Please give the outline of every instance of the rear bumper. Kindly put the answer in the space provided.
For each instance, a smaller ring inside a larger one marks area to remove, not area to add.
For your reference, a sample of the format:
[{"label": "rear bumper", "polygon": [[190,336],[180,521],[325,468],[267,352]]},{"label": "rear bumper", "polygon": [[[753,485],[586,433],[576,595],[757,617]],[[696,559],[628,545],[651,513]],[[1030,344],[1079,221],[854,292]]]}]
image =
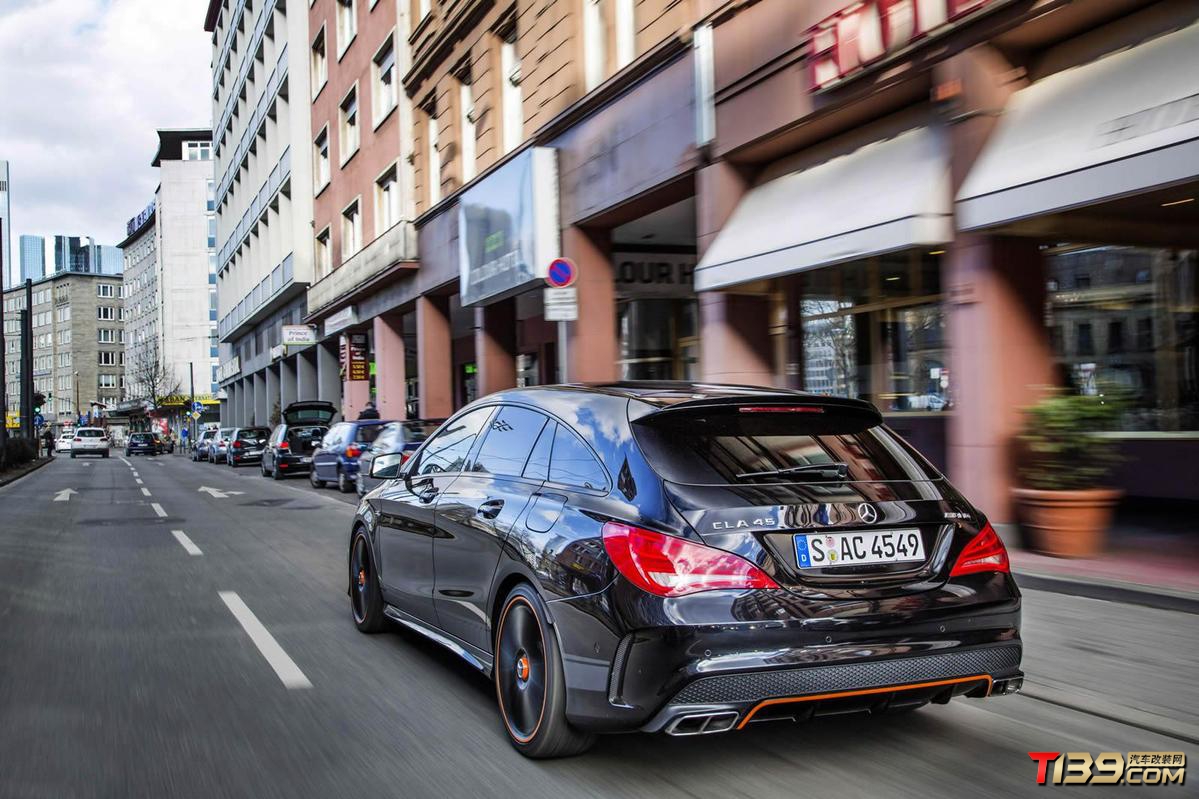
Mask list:
[{"label": "rear bumper", "polygon": [[303,461],[300,457],[290,456],[275,456],[275,466],[282,472],[290,474],[293,473],[304,473],[310,471],[312,466],[311,460]]},{"label": "rear bumper", "polygon": [[262,459],[262,453],[246,454],[238,453],[235,449],[228,457],[236,464],[251,463],[260,462]]}]

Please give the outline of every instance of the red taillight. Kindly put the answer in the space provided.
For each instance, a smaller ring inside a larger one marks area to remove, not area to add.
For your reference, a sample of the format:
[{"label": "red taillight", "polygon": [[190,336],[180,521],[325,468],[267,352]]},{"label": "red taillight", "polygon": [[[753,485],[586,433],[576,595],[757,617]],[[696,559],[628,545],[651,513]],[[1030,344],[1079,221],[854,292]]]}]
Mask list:
[{"label": "red taillight", "polygon": [[241,449],[244,445],[241,440],[237,440],[232,443],[232,447],[236,449]]},{"label": "red taillight", "polygon": [[405,463],[411,457],[412,453],[411,451],[406,451],[401,453],[401,465]]},{"label": "red taillight", "polygon": [[616,522],[608,522],[603,527],[603,539],[606,551],[621,574],[641,589],[658,596],[671,597],[718,589],[770,589],[778,587],[774,580],[751,562],[734,554],[680,538]]},{"label": "red taillight", "polygon": [[74,442],[82,442],[82,438],[79,437],[75,437],[77,438],[74,438]]},{"label": "red taillight", "polygon": [[962,576],[975,573],[992,572],[1010,573],[1010,566],[1008,554],[1002,541],[988,522],[976,536],[968,543],[959,556],[951,572],[950,577]]},{"label": "red taillight", "polygon": [[290,448],[289,442],[283,441],[278,444],[278,448],[282,450],[289,450]]},{"label": "red taillight", "polygon": [[346,457],[352,458],[356,458],[360,456],[361,450],[355,446],[351,445],[346,448],[345,453]]}]

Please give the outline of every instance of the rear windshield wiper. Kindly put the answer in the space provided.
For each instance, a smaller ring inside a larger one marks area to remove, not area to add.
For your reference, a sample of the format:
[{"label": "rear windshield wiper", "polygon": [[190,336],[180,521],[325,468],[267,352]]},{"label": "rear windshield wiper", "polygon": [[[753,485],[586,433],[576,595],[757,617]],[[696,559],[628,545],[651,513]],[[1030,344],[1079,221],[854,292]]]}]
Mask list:
[{"label": "rear windshield wiper", "polygon": [[848,476],[848,464],[841,462],[820,463],[799,465],[777,469],[740,473],[736,475],[738,479],[803,474],[817,474],[843,480]]}]

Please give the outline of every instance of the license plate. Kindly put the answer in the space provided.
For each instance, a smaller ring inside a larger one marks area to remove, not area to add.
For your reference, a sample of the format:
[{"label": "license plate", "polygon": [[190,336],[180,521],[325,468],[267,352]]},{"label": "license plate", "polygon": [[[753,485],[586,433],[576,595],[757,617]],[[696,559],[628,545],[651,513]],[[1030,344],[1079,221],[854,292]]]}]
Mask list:
[{"label": "license plate", "polygon": [[925,557],[922,538],[918,530],[913,528],[870,532],[842,532],[800,535],[794,535],[797,565],[802,569],[826,568],[840,566],[895,563],[914,561],[923,561]]}]

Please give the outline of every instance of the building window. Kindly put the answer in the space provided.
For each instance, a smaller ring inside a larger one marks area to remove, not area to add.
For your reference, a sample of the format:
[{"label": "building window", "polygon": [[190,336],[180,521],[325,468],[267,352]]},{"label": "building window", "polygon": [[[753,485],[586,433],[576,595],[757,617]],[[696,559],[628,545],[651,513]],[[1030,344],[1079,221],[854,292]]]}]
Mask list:
[{"label": "building window", "polygon": [[359,251],[362,245],[362,216],[359,201],[355,199],[342,213],[342,259],[343,263]]},{"label": "building window", "polygon": [[476,175],[476,137],[475,112],[472,89],[468,75],[459,81],[459,129],[461,133],[461,178],[463,183],[469,182]]},{"label": "building window", "polygon": [[328,274],[332,269],[330,236],[331,236],[330,228],[327,227],[315,237],[315,250],[314,255],[318,279]]},{"label": "building window", "polygon": [[110,298],[115,296],[115,287],[110,284],[97,284],[97,297]]},{"label": "building window", "polygon": [[100,328],[97,331],[98,337],[97,339],[99,343],[115,343],[116,339],[114,329]]},{"label": "building window", "polygon": [[520,63],[516,48],[515,25],[511,32],[505,37],[500,46],[501,64],[501,78],[502,148],[504,153],[512,152],[523,140],[523,116]]},{"label": "building window", "polygon": [[98,377],[100,388],[117,388],[117,376],[114,374],[100,374]]},{"label": "building window", "polygon": [[400,215],[401,211],[399,186],[397,178],[397,169],[394,164],[384,172],[376,181],[376,223],[375,228],[377,236],[387,230],[400,221]]},{"label": "building window", "polygon": [[360,137],[358,111],[357,84],[346,95],[340,106],[340,162],[343,166],[358,150],[360,142]]},{"label": "building window", "polygon": [[215,211],[215,182],[209,179],[206,183],[206,210],[210,212]]},{"label": "building window", "polygon": [[634,0],[615,0],[616,67],[617,71],[632,62],[635,57],[635,39],[636,33]]},{"label": "building window", "polygon": [[589,92],[601,84],[605,76],[606,47],[604,31],[602,0],[581,0],[583,7],[583,45],[584,77],[585,91]]},{"label": "building window", "polygon": [[311,46],[310,78],[312,87],[312,95],[315,99],[327,82],[328,76],[327,48],[326,41],[325,28],[323,24]]},{"label": "building window", "polygon": [[207,227],[208,231],[207,240],[207,247],[210,249],[215,248],[217,243],[217,236],[216,219],[215,215],[208,215],[207,220]]},{"label": "building window", "polygon": [[427,131],[428,173],[427,179],[429,202],[430,206],[436,205],[441,200],[441,157],[439,147],[439,127],[435,109],[429,109],[426,127]]},{"label": "building window", "polygon": [[186,142],[183,154],[183,160],[189,161],[200,160],[206,161],[211,159],[211,142],[191,141],[193,142]]},{"label": "building window", "polygon": [[109,321],[116,319],[116,309],[111,306],[97,306],[97,319]]},{"label": "building window", "polygon": [[356,36],[357,30],[357,0],[336,0],[337,12],[338,56],[339,60]]},{"label": "building window", "polygon": [[328,126],[324,127],[315,139],[313,149],[313,171],[317,195],[330,183],[331,175],[329,156],[329,145]]},{"label": "building window", "polygon": [[58,308],[57,313],[58,322],[61,323],[69,322],[71,319],[71,307],[69,306]]},{"label": "building window", "polygon": [[396,84],[397,80],[394,43],[391,34],[375,56],[373,69],[374,79],[374,90],[372,99],[374,126],[380,125],[396,107],[398,99]]},{"label": "building window", "polygon": [[98,351],[98,364],[104,366],[110,366],[117,365],[117,353],[113,351]]}]

